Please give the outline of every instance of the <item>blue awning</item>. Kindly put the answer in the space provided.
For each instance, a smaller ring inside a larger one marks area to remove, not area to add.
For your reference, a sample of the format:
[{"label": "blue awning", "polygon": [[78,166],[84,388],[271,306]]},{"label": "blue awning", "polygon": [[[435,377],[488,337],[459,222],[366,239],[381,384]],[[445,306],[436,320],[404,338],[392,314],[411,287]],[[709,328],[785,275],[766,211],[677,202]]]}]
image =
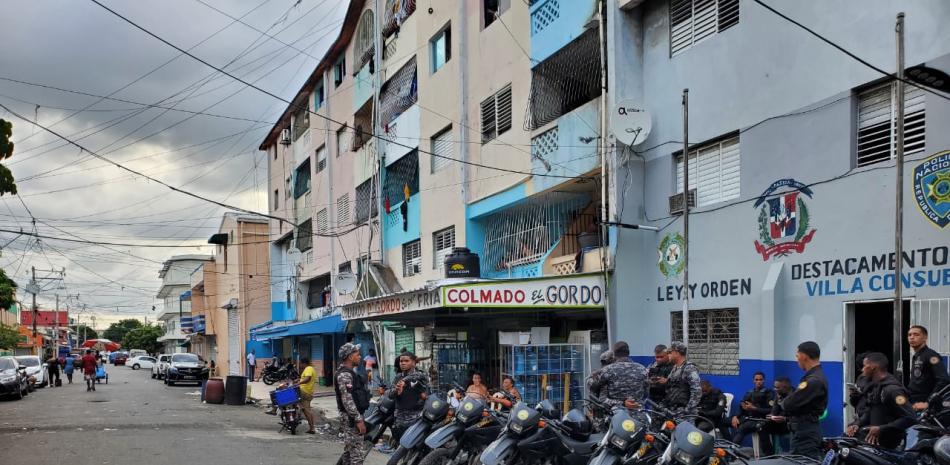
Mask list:
[{"label": "blue awning", "polygon": [[288,325],[269,328],[265,328],[252,331],[252,338],[256,341],[281,338],[285,337],[324,334],[343,332],[345,330],[346,324],[340,315],[335,315],[324,318]]},{"label": "blue awning", "polygon": [[182,301],[190,301],[192,293],[191,290],[189,290],[185,292],[180,294],[179,299]]}]

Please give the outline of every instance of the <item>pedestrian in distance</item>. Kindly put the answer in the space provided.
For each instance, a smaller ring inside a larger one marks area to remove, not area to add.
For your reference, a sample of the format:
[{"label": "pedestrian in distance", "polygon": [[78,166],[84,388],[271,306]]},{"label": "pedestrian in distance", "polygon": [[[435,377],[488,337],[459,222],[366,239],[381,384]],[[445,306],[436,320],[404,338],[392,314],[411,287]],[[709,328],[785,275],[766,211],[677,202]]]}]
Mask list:
[{"label": "pedestrian in distance", "polygon": [[[762,423],[755,419],[763,419],[770,414],[775,397],[774,392],[765,385],[765,374],[757,371],[753,376],[753,389],[745,394],[740,404],[740,413],[731,419],[732,428],[736,429],[732,439],[732,443],[741,444],[747,436],[757,431]],[[764,455],[770,455],[771,445],[766,435],[760,435],[760,441]]]},{"label": "pedestrian in distance", "polygon": [[950,383],[950,376],[940,354],[927,346],[928,336],[928,330],[924,326],[914,325],[909,328],[908,335],[908,342],[914,354],[912,358],[910,380],[907,386],[914,411],[922,411],[927,409],[929,396]]},{"label": "pedestrian in distance", "polygon": [[47,366],[47,383],[49,387],[52,387],[61,385],[60,370],[60,365],[59,360],[56,355],[52,355],[46,360]]},{"label": "pedestrian in distance", "polygon": [[698,367],[687,359],[688,349],[684,343],[677,341],[670,344],[669,357],[672,368],[666,382],[666,390],[663,404],[666,408],[675,412],[692,415],[696,413],[702,396],[701,381]]},{"label": "pedestrian in distance", "polygon": [[66,376],[68,384],[73,384],[73,374],[75,367],[76,359],[71,355],[66,358],[64,362],[63,371]]},{"label": "pedestrian in distance", "polygon": [[611,351],[615,357],[615,361],[604,368],[598,380],[591,385],[591,391],[600,393],[602,402],[611,408],[621,406],[631,409],[639,408],[646,398],[649,387],[646,368],[642,365],[631,360],[628,343],[619,340],[612,347]]},{"label": "pedestrian in distance", "polygon": [[307,357],[301,357],[298,363],[301,374],[299,379],[295,384],[299,387],[300,393],[300,398],[299,405],[309,425],[308,434],[315,434],[315,419],[311,405],[313,398],[317,376],[315,370],[311,364],[311,360]]},{"label": "pedestrian in distance", "polygon": [[369,405],[369,392],[362,377],[358,376],[355,371],[362,359],[359,345],[346,343],[338,350],[338,355],[342,362],[335,375],[335,389],[336,399],[341,421],[341,430],[344,441],[344,451],[338,462],[339,465],[362,465],[367,453],[364,438],[366,431],[366,426],[363,420],[363,414]]},{"label": "pedestrian in distance", "polygon": [[378,385],[378,374],[376,370],[376,367],[378,363],[378,359],[376,354],[375,349],[371,348],[368,351],[368,355],[364,359],[367,382],[371,388]]},{"label": "pedestrian in distance", "polygon": [[82,368],[87,387],[87,392],[91,391],[95,391],[96,372],[98,363],[96,358],[93,354],[91,350],[86,350],[85,354],[82,359]]},{"label": "pedestrian in distance", "polygon": [[669,359],[668,349],[665,345],[661,344],[654,347],[654,362],[650,364],[647,368],[650,383],[649,398],[653,401],[658,403],[664,401],[667,379],[673,367]]},{"label": "pedestrian in distance", "polygon": [[822,435],[820,427],[820,418],[826,410],[828,403],[828,384],[820,363],[820,347],[814,341],[807,341],[798,345],[796,357],[799,367],[806,372],[801,379],[796,391],[790,394],[781,403],[788,420],[789,428],[792,434],[791,442],[792,454],[801,455],[820,460]]},{"label": "pedestrian in distance", "polygon": [[255,350],[252,349],[250,353],[248,353],[247,358],[247,377],[252,383],[255,379],[254,374],[256,366],[256,359]]},{"label": "pedestrian in distance", "polygon": [[916,416],[911,407],[906,389],[888,370],[888,359],[884,354],[874,352],[864,357],[863,375],[871,381],[865,394],[867,407],[863,415],[855,420],[845,431],[848,436],[858,436],[870,444],[893,449],[899,446],[904,439],[906,430],[916,422]]}]

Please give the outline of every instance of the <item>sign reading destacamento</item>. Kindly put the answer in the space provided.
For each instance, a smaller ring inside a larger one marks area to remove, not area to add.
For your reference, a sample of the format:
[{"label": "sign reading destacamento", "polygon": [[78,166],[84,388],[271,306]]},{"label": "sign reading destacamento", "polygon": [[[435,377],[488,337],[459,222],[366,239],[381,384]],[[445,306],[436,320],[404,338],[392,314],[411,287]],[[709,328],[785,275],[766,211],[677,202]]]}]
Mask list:
[{"label": "sign reading destacamento", "polygon": [[605,292],[603,276],[599,275],[576,275],[561,277],[474,283],[442,287],[442,306],[449,307],[566,308],[603,308],[605,299]]}]

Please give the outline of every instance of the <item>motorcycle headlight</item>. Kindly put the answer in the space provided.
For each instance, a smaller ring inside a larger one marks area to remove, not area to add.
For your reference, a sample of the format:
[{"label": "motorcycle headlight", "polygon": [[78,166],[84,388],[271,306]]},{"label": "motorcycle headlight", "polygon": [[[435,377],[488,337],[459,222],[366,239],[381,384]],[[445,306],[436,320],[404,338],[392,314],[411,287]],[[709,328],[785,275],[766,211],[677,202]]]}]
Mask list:
[{"label": "motorcycle headlight", "polygon": [[692,465],[693,457],[689,454],[682,450],[677,450],[674,454],[674,459],[678,462],[684,465]]},{"label": "motorcycle headlight", "polygon": [[622,450],[626,447],[627,441],[624,439],[618,436],[613,436],[610,441],[613,445]]},{"label": "motorcycle headlight", "polygon": [[511,426],[511,430],[515,432],[520,434],[523,430],[523,426],[519,424],[515,423],[514,423],[509,426]]}]

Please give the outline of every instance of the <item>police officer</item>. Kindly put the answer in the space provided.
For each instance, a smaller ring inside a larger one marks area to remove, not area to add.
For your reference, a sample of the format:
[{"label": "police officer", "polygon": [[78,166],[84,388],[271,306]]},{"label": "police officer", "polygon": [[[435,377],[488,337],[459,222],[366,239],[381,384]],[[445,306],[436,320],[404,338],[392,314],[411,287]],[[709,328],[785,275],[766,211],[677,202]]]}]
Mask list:
[{"label": "police officer", "polygon": [[[789,432],[785,411],[782,407],[782,403],[793,390],[791,383],[788,377],[781,376],[776,378],[773,383],[773,390],[775,394],[775,398],[771,403],[771,408],[770,412],[765,418],[770,421],[762,428],[762,431],[770,436],[786,436]],[[773,444],[773,451],[778,448],[779,444]]]},{"label": "police officer", "polygon": [[593,372],[587,381],[586,386],[591,395],[598,397],[600,396],[599,389],[596,393],[592,388],[600,378],[605,368],[613,362],[615,358],[612,351],[608,350],[603,352],[600,356],[601,367]]},{"label": "police officer", "polygon": [[399,372],[394,378],[392,388],[387,392],[387,396],[395,400],[394,433],[397,440],[406,429],[418,420],[422,415],[429,388],[429,381],[428,376],[416,367],[416,357],[411,351],[401,352],[398,361]]},{"label": "police officer", "polygon": [[927,346],[928,332],[924,326],[914,325],[908,330],[908,342],[914,353],[912,360],[912,368],[910,380],[907,386],[913,409],[919,411],[926,410],[930,395],[946,386],[950,381],[950,377],[939,353]]},{"label": "police officer", "polygon": [[786,415],[789,427],[792,434],[791,445],[793,454],[806,456],[816,459],[822,458],[820,448],[822,437],[819,420],[827,407],[828,401],[828,384],[820,363],[820,349],[817,343],[808,341],[798,345],[796,356],[799,367],[805,371],[796,391],[788,395],[781,403]]},{"label": "police officer", "polygon": [[[765,374],[757,371],[753,376],[753,389],[745,394],[740,404],[741,413],[733,417],[731,423],[735,431],[731,442],[741,445],[746,436],[757,431],[761,423],[750,419],[762,419],[771,412],[775,396],[773,391],[765,386]],[[771,446],[766,435],[759,435],[765,455],[770,455]]]},{"label": "police officer", "polygon": [[698,413],[702,418],[696,420],[696,426],[706,432],[711,432],[716,428],[721,428],[726,407],[727,400],[724,393],[720,389],[713,387],[709,380],[703,379],[700,383],[702,392],[702,396],[698,408]]},{"label": "police officer", "polygon": [[906,430],[916,422],[916,416],[911,408],[907,392],[900,382],[887,371],[889,359],[883,354],[875,352],[865,355],[862,373],[871,382],[864,394],[867,408],[862,416],[858,418],[846,430],[847,436],[854,436],[860,432],[866,431],[865,441],[871,444],[878,445],[888,448],[896,448],[904,438]]},{"label": "police officer", "polygon": [[337,464],[344,465],[362,465],[367,452],[363,437],[366,433],[366,427],[362,415],[369,406],[369,393],[362,377],[356,374],[354,370],[361,363],[360,346],[356,344],[346,343],[338,350],[338,355],[342,362],[335,375],[335,389],[337,405],[340,413],[341,427],[344,443],[344,452]]},{"label": "police officer", "polygon": [[628,344],[623,341],[618,341],[613,346],[611,350],[615,357],[615,361],[603,369],[599,379],[591,385],[592,392],[599,392],[603,402],[611,408],[622,405],[628,408],[638,408],[646,397],[648,386],[646,369],[641,364],[633,362],[629,357],[630,353]]},{"label": "police officer", "polygon": [[848,402],[855,410],[855,418],[859,418],[865,414],[867,408],[865,395],[868,387],[872,382],[863,373],[864,359],[869,352],[860,353],[856,358],[857,368],[856,372],[859,373],[855,380],[854,384],[848,384],[849,393]]},{"label": "police officer", "polygon": [[649,396],[651,400],[658,403],[664,401],[667,379],[673,367],[669,360],[669,356],[665,345],[661,344],[656,346],[654,350],[655,360],[647,368],[650,383]]},{"label": "police officer", "polygon": [[695,414],[702,396],[699,371],[695,364],[687,360],[687,347],[684,343],[677,341],[670,344],[669,357],[672,368],[666,382],[666,390],[663,405],[668,409],[678,413]]}]

